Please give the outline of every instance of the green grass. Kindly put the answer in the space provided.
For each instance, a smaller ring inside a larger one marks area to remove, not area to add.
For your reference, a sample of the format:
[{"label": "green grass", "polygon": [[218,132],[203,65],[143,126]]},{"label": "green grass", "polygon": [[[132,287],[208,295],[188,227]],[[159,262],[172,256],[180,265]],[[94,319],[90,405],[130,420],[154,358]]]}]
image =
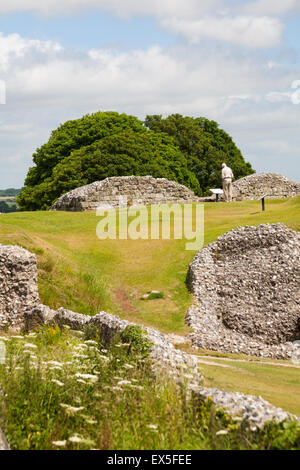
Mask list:
[{"label": "green grass", "polygon": [[231,391],[238,391],[247,394],[261,396],[272,404],[300,417],[300,364],[294,364],[289,361],[280,361],[269,359],[262,359],[255,357],[248,357],[243,355],[223,354],[220,358],[220,354],[209,351],[196,351],[190,347],[184,345],[179,348],[198,356],[201,361],[199,365],[205,378],[204,386],[224,389]]},{"label": "green grass", "polygon": [[184,387],[180,390],[163,378],[156,379],[151,372],[151,363],[147,355],[149,346],[137,328],[126,331],[106,350],[98,339],[93,341],[78,337],[78,332],[48,326],[39,328],[37,333],[16,337],[6,334],[4,341],[7,349],[6,364],[0,364],[1,399],[0,404],[0,424],[14,450],[54,450],[58,449],[77,450],[81,449],[118,450],[147,449],[184,450],[247,449],[300,449],[300,428],[296,423],[270,424],[261,431],[253,432],[244,427],[242,423],[231,418],[222,409],[217,409],[209,399],[204,402],[189,398]]},{"label": "green grass", "polygon": [[[39,273],[39,289],[42,302],[53,308],[63,306],[72,310],[91,315],[104,310],[136,322],[156,327],[165,332],[184,334],[190,331],[184,322],[184,315],[192,300],[186,284],[186,276],[189,264],[195,255],[195,251],[185,251],[185,240],[99,240],[96,235],[96,228],[99,218],[93,213],[39,212],[22,212],[0,215],[0,243],[17,244],[37,254]],[[282,222],[294,230],[300,230],[300,196],[294,199],[266,201],[266,212],[261,212],[260,203],[255,201],[239,202],[228,204],[205,203],[205,244],[215,241],[218,236],[231,229],[241,225],[256,225],[262,223],[271,223]],[[150,300],[146,302],[141,299],[142,295],[153,290],[164,292],[164,298]]]}]

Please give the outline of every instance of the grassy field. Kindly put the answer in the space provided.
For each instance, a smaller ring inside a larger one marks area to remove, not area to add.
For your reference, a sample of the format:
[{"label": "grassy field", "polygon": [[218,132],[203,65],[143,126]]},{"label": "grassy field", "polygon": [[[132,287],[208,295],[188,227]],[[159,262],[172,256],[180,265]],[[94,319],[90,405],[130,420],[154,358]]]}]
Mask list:
[{"label": "grassy field", "polygon": [[[185,312],[193,299],[185,283],[188,266],[196,252],[185,250],[185,240],[99,240],[96,235],[96,227],[99,220],[94,213],[35,212],[0,214],[0,243],[20,245],[37,254],[39,275],[39,289],[42,302],[54,308],[61,306],[83,313],[93,315],[102,309],[127,319],[158,328],[162,331],[186,335],[190,331],[184,323]],[[201,352],[202,368],[206,379],[206,385],[258,395],[291,412],[300,414],[300,369],[295,367],[286,367],[275,360],[273,365],[260,361],[227,355],[227,359],[214,354],[213,358],[207,358],[208,352]],[[292,229],[300,231],[300,196],[294,199],[266,201],[266,212],[261,212],[260,203],[252,201],[223,204],[205,203],[205,244],[215,241],[218,236],[237,226],[282,222]],[[151,290],[163,292],[163,299],[141,300],[142,295]]]}]

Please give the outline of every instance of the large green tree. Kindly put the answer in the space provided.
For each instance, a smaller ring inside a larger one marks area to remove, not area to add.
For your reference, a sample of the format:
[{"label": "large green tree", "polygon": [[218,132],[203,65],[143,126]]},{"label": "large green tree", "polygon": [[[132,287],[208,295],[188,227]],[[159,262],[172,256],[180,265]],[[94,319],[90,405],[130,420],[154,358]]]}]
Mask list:
[{"label": "large green tree", "polygon": [[242,155],[228,134],[220,129],[216,123],[203,118],[195,118],[172,115],[165,119],[158,115],[148,116],[144,123],[135,117],[115,112],[98,112],[73,121],[68,121],[53,131],[47,143],[37,149],[33,156],[34,166],[29,169],[25,184],[17,200],[21,210],[37,210],[49,208],[57,198],[66,192],[83,185],[112,176],[139,175],[151,175],[155,177],[163,177],[176,181],[189,187],[198,195],[206,194],[209,188],[220,186],[220,165],[224,161],[229,164],[238,178],[253,172],[250,164],[245,162]]},{"label": "large green tree", "polygon": [[136,132],[129,130],[107,136],[89,145],[73,151],[70,155],[60,161],[53,169],[50,176],[41,183],[37,185],[25,187],[18,199],[20,205],[27,210],[34,210],[47,208],[61,195],[73,189],[108,177],[130,175],[151,175],[155,177],[164,177],[188,186],[196,192],[201,191],[196,177],[188,168],[186,158],[174,144],[171,138],[163,134],[159,134],[145,129],[145,132]]},{"label": "large green tree", "polygon": [[202,117],[197,118],[185,117],[179,114],[173,114],[164,119],[161,115],[154,115],[146,117],[145,123],[148,128],[158,133],[165,133],[172,137],[175,144],[185,156],[187,160],[189,169],[194,173],[197,178],[201,188],[201,195],[209,194],[209,188],[221,187],[222,183],[221,172],[221,163],[226,162],[232,169],[236,179],[243,177],[254,172],[250,163],[245,162],[244,158],[228,133],[219,128],[217,123]]}]

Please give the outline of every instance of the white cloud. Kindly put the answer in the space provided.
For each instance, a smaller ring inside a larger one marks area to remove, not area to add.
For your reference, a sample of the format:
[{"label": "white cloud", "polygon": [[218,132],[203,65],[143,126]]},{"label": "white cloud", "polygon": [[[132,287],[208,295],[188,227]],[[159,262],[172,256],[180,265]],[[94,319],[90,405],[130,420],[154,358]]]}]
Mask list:
[{"label": "white cloud", "polygon": [[276,45],[280,42],[281,36],[283,29],[283,25],[277,18],[264,17],[238,16],[236,17],[207,17],[200,20],[192,21],[187,21],[175,18],[163,20],[162,25],[172,33],[179,33],[186,37],[188,41],[195,44],[204,39],[215,39],[235,43],[253,48],[268,47]]},{"label": "white cloud", "polygon": [[198,43],[202,38],[215,39],[237,43],[249,47],[270,47],[279,43],[283,29],[283,25],[277,16],[292,9],[299,4],[298,0],[287,0],[283,2],[266,0],[259,0],[242,6],[231,0],[154,0],[150,1],[132,0],[27,0],[12,0],[8,2],[0,2],[0,14],[19,11],[32,11],[47,16],[66,14],[71,14],[80,10],[91,8],[97,8],[111,13],[120,17],[130,17],[148,15],[156,17],[162,26],[172,33],[180,33],[192,43]]},{"label": "white cloud", "polygon": [[240,7],[240,9],[247,13],[255,15],[279,15],[298,9],[300,9],[299,0],[257,0]]},{"label": "white cloud", "polygon": [[[204,116],[219,122],[222,128],[229,131],[245,155],[267,155],[259,143],[271,139],[291,142],[291,153],[284,157],[287,166],[297,153],[300,143],[294,134],[300,118],[300,106],[294,106],[289,99],[271,101],[265,97],[273,90],[283,93],[295,93],[299,88],[290,89],[292,82],[300,76],[300,70],[296,73],[284,67],[267,67],[264,58],[260,60],[255,53],[234,55],[230,50],[219,47],[214,49],[186,47],[167,49],[154,47],[144,50],[116,53],[103,49],[93,49],[85,53],[62,49],[59,44],[25,39],[17,35],[9,36],[1,35],[0,47],[6,60],[0,69],[0,76],[7,84],[7,104],[0,107],[0,121],[1,142],[0,159],[6,162],[2,165],[0,187],[22,184],[34,150],[48,139],[51,130],[63,122],[99,110],[114,110],[137,115],[143,118],[147,114],[169,114],[178,112],[185,115]],[[260,170],[261,160],[254,160],[252,160]],[[272,170],[272,164],[271,153],[268,164]],[[278,151],[278,160],[282,156]],[[14,157],[19,160],[17,166]]]},{"label": "white cloud", "polygon": [[43,55],[51,53],[55,54],[63,49],[59,44],[51,41],[46,41],[34,40],[23,38],[18,34],[12,34],[5,36],[0,32],[0,71],[7,71],[11,63],[16,59],[20,59],[24,57],[29,55],[32,50]]},{"label": "white cloud", "polygon": [[50,15],[62,13],[68,13],[82,9],[91,7],[104,9],[113,13],[119,16],[154,15],[161,17],[168,16],[172,13],[176,16],[190,17],[201,14],[217,4],[222,4],[223,0],[207,0],[203,3],[196,0],[152,0],[151,2],[138,0],[43,0],[11,0],[8,2],[1,2],[0,7],[0,13],[5,13],[19,11],[34,11],[46,15]]}]

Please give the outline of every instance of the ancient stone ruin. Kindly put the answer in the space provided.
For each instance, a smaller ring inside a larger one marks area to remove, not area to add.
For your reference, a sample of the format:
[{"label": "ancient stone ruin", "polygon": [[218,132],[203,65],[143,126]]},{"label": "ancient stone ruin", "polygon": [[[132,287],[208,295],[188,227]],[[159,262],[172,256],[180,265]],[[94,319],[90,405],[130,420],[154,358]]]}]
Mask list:
[{"label": "ancient stone ruin", "polygon": [[173,181],[168,180],[165,178],[154,178],[151,176],[123,176],[121,177],[109,177],[101,181],[97,181],[88,185],[77,188],[59,198],[52,206],[50,210],[71,211],[76,211],[95,210],[100,206],[109,205],[113,207],[137,205],[165,204],[174,203],[198,202],[198,199],[190,189]]},{"label": "ancient stone ruin", "polygon": [[[56,311],[39,303],[38,291],[36,282],[37,276],[37,266],[35,256],[22,248],[14,246],[0,245],[0,314],[0,329],[7,326],[18,329],[23,328],[29,330],[43,324],[52,323],[78,330],[84,330],[87,325],[91,325],[98,330],[100,335],[105,343],[110,343],[116,334],[124,330],[130,323],[106,312],[101,312],[93,317],[77,313],[61,308]],[[278,422],[294,419],[299,420],[296,416],[272,405],[260,397],[211,388],[203,387],[201,383],[203,378],[198,366],[197,357],[175,348],[165,335],[152,328],[143,327],[146,336],[151,342],[152,346],[150,355],[153,361],[153,371],[155,375],[169,375],[176,383],[188,382],[188,390],[201,400],[208,397],[212,398],[217,407],[222,407],[233,415],[238,415],[251,430],[263,427],[265,423],[271,420]],[[9,449],[9,445],[0,429],[0,449]],[[293,236],[291,236],[287,243],[293,244]]]},{"label": "ancient stone ruin", "polygon": [[294,197],[300,193],[300,183],[295,182],[279,174],[263,173],[258,174],[252,174],[233,182],[233,201],[254,200],[266,195],[266,199],[274,199]]},{"label": "ancient stone ruin", "polygon": [[7,327],[18,328],[23,326],[24,322],[24,316],[26,311],[30,311],[39,304],[39,297],[37,285],[37,265],[35,256],[22,248],[15,246],[0,245],[0,328]]},{"label": "ancient stone ruin", "polygon": [[255,226],[240,227],[225,234],[199,252],[190,265],[189,276],[190,287],[199,303],[190,308],[186,317],[187,322],[194,330],[191,337],[194,346],[205,349],[267,357],[287,359],[291,357],[296,347],[292,343],[300,338],[300,234],[279,223]]}]

